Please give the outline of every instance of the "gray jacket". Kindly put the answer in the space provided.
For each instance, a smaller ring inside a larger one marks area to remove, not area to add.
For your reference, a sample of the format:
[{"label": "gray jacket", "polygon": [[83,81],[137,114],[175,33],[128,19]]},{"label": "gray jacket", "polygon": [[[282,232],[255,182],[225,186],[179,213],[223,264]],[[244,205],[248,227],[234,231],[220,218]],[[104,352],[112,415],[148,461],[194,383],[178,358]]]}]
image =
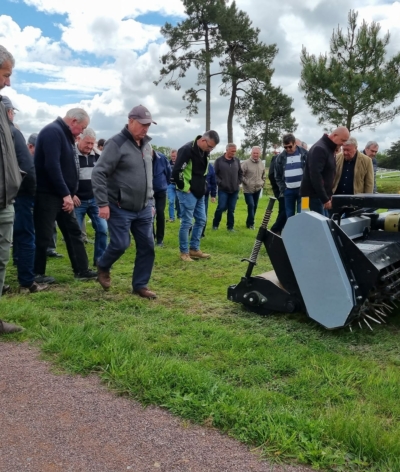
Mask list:
[{"label": "gray jacket", "polygon": [[146,207],[153,196],[152,177],[152,148],[148,141],[152,139],[146,136],[141,147],[137,145],[126,126],[122,131],[108,140],[92,172],[92,184],[94,196],[99,207],[108,206],[110,202],[126,210],[137,212]]},{"label": "gray jacket", "polygon": [[14,144],[6,111],[4,105],[0,100],[0,209],[4,209],[13,202],[22,181],[22,179],[16,156]]}]

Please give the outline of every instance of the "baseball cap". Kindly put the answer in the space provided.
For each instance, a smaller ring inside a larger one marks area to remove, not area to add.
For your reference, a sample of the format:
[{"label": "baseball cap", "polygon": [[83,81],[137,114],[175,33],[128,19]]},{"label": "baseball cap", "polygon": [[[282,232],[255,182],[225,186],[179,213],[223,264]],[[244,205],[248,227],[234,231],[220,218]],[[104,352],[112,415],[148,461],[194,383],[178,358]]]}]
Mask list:
[{"label": "baseball cap", "polygon": [[139,105],[140,106],[136,106],[129,112],[128,117],[129,118],[135,119],[137,121],[142,124],[151,124],[149,123],[157,124],[157,123],[153,121],[152,117],[149,111],[145,106]]},{"label": "baseball cap", "polygon": [[29,137],[27,141],[27,144],[30,144],[34,146],[36,145],[36,141],[38,134],[39,133],[32,133]]},{"label": "baseball cap", "polygon": [[11,101],[8,97],[3,95],[2,97],[2,101],[6,109],[12,109],[18,111],[20,111],[14,107]]}]

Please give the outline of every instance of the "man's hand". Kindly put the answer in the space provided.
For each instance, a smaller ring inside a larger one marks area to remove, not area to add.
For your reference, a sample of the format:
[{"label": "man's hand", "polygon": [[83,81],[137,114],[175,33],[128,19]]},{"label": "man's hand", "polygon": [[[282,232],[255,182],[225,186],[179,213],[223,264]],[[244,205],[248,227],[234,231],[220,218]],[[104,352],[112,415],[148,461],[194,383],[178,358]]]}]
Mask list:
[{"label": "man's hand", "polygon": [[330,209],[328,210],[332,209],[332,199],[329,200],[329,201],[324,204],[324,209]]},{"label": "man's hand", "polygon": [[78,196],[77,198],[76,194],[72,199],[75,207],[77,207],[81,205],[81,201],[80,200]]},{"label": "man's hand", "polygon": [[110,211],[109,206],[99,207],[99,214],[100,218],[102,218],[106,220],[108,220],[110,216]]},{"label": "man's hand", "polygon": [[215,197],[211,197],[211,201],[212,203],[216,203],[216,198]]},{"label": "man's hand", "polygon": [[73,211],[74,207],[74,203],[70,195],[67,196],[63,197],[63,204],[62,209],[67,212],[70,213]]}]

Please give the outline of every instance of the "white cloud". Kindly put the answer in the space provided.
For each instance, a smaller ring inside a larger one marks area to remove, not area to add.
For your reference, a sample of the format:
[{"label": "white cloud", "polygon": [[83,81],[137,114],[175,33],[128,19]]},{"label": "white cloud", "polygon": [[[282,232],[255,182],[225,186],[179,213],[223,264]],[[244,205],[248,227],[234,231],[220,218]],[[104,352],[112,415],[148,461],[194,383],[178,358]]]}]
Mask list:
[{"label": "white cloud", "polygon": [[[180,0],[152,0],[142,3],[114,0],[111,4],[102,0],[71,0],[67,2],[52,0],[23,0],[29,5],[49,15],[49,21],[54,21],[50,14],[66,15],[60,26],[61,41],[46,37],[39,28],[31,26],[22,28],[10,17],[0,15],[0,40],[16,57],[16,67],[13,79],[15,88],[6,93],[16,100],[21,111],[16,117],[25,135],[39,129],[69,108],[78,105],[85,106],[92,118],[92,126],[105,138],[120,130],[126,121],[128,111],[135,105],[141,103],[149,107],[159,125],[150,128],[157,144],[177,147],[204,130],[205,119],[204,104],[200,104],[200,115],[187,122],[182,97],[185,89],[191,87],[196,80],[197,73],[194,69],[189,71],[179,91],[165,89],[162,83],[157,88],[152,82],[158,78],[161,65],[158,58],[168,49],[161,43],[159,27],[139,23],[140,15],[153,12],[163,15],[182,16],[184,6]],[[287,0],[283,2],[259,0],[237,0],[238,7],[246,11],[260,29],[260,37],[267,43],[277,43],[279,51],[273,65],[277,69],[272,81],[283,88],[283,92],[294,98],[295,116],[299,124],[297,134],[303,140],[311,144],[321,137],[323,131],[310,111],[298,89],[301,46],[305,45],[308,51],[317,54],[328,52],[331,31],[339,24],[345,29],[347,25],[347,16],[349,8],[358,8],[360,19],[380,21],[383,33],[389,29],[391,33],[390,55],[396,53],[400,39],[400,30],[397,24],[400,13],[400,2],[382,3],[375,0],[338,0],[333,3],[326,0]],[[212,125],[221,135],[221,150],[226,140],[227,98],[219,95],[218,78],[212,81]],[[398,117],[395,122],[382,125],[374,132],[367,130],[356,135],[362,145],[370,139],[377,139],[384,149],[398,138]],[[29,94],[40,89],[49,90],[49,94],[67,92],[73,94],[70,103],[60,107],[32,99]],[[235,121],[234,129],[235,141],[239,144],[244,132]],[[89,64],[90,56],[81,53],[92,53],[102,64]],[[28,76],[24,81],[19,77],[26,72],[37,74],[34,80]]]}]

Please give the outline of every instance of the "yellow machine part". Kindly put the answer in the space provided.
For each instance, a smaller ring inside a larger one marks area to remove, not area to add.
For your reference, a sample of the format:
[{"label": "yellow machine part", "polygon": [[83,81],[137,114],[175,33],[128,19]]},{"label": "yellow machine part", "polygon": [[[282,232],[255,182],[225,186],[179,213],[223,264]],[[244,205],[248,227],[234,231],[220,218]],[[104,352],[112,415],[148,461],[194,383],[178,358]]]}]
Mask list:
[{"label": "yellow machine part", "polygon": [[389,212],[385,218],[384,225],[384,231],[391,232],[399,232],[400,220],[400,212]]}]

